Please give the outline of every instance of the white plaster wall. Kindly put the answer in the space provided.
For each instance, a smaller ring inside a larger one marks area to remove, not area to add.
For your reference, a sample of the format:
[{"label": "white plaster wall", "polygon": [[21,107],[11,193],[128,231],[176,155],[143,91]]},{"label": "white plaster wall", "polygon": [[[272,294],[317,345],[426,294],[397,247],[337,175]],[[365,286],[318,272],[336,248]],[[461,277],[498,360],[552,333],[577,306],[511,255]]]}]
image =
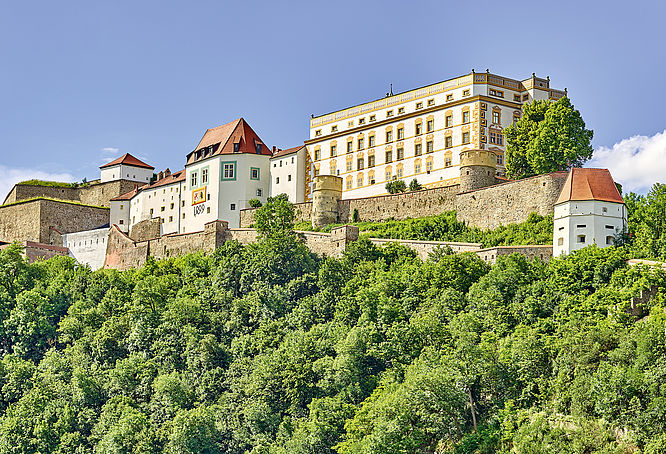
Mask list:
[{"label": "white plaster wall", "polygon": [[153,170],[140,167],[121,165],[116,165],[101,169],[101,182],[103,183],[122,179],[144,183],[148,183],[152,177],[153,173]]},{"label": "white plaster wall", "polygon": [[128,218],[128,227],[127,231],[135,224],[142,221],[158,217],[162,219],[161,234],[178,233],[181,223],[183,182],[176,182],[175,183],[164,185],[149,189],[144,189],[134,196],[129,203],[130,210]]},{"label": "white plaster wall", "polygon": [[[602,249],[613,244],[607,244],[607,237],[612,236],[623,230],[627,222],[627,212],[624,204],[610,202],[589,200],[591,201],[576,201],[566,202],[556,205],[554,209],[554,221],[553,252],[554,256],[566,255],[573,251],[578,250],[590,245],[595,244]],[[579,243],[579,235],[585,235],[585,243]]]},{"label": "white plaster wall", "polygon": [[98,229],[67,234],[63,234],[63,246],[68,248],[70,252],[70,256],[74,257],[80,264],[88,265],[93,271],[102,268],[104,264],[109,233],[109,228]]},{"label": "white plaster wall", "polygon": [[300,203],[304,201],[305,175],[305,156],[306,151],[305,146],[298,151],[288,155],[270,159],[270,195],[273,196],[284,193],[288,195],[289,199],[292,203]]},{"label": "white plaster wall", "polygon": [[120,230],[126,233],[129,232],[130,224],[130,208],[131,200],[123,200],[121,201],[110,201],[110,221],[111,225],[116,224]]}]

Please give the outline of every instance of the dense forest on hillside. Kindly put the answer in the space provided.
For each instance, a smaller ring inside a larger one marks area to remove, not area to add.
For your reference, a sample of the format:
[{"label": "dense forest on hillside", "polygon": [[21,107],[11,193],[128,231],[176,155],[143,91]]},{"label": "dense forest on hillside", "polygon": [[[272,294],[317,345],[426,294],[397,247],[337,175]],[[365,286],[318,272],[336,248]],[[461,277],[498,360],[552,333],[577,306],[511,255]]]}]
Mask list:
[{"label": "dense forest on hillside", "polygon": [[[231,241],[210,256],[195,254],[147,264],[143,268],[124,272],[110,270],[93,272],[64,257],[33,264],[24,262],[16,245],[0,253],[0,453],[190,453],[478,453],[666,452],[666,311],[666,276],[656,268],[626,266],[632,245],[600,250],[594,246],[546,264],[517,255],[501,258],[492,268],[473,254],[451,255],[442,250],[423,263],[411,251],[395,244],[382,249],[363,239],[351,246],[340,260],[313,256],[290,230],[294,209],[279,199],[263,207],[257,218],[264,239],[247,247]],[[631,301],[647,289],[654,292],[652,299],[636,300],[631,314]]]}]

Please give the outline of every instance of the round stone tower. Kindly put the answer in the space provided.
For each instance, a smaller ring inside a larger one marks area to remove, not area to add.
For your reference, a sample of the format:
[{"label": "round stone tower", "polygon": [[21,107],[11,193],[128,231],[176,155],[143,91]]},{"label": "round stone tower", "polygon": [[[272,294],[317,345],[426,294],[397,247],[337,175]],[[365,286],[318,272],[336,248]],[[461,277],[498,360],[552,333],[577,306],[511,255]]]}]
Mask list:
[{"label": "round stone tower", "polygon": [[494,185],[496,181],[495,179],[496,169],[496,156],[494,152],[487,150],[473,149],[464,151],[460,153],[460,192],[466,192]]},{"label": "round stone tower", "polygon": [[342,195],[343,179],[339,177],[331,175],[321,175],[313,178],[312,207],[312,224],[315,229],[329,224],[338,222],[339,215],[338,208],[338,204]]}]

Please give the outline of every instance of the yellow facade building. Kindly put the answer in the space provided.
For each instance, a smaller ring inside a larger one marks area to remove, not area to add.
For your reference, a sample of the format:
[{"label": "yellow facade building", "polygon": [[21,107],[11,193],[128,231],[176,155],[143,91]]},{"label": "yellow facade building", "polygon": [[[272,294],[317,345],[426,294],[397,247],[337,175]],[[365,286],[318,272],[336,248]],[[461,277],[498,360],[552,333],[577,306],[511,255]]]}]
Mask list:
[{"label": "yellow facade building", "polygon": [[[343,178],[343,198],[358,198],[386,194],[386,182],[403,179],[408,185],[413,178],[427,188],[458,184],[460,175],[460,153],[469,150],[489,150],[495,155],[497,175],[503,176],[505,145],[503,130],[520,117],[522,104],[537,100],[557,100],[566,95],[566,90],[551,89],[549,78],[539,78],[534,75],[522,81],[487,73],[472,72],[466,75],[319,116],[313,116],[310,121],[310,136],[306,143],[311,175],[334,175]],[[306,201],[311,198],[306,190]]]}]

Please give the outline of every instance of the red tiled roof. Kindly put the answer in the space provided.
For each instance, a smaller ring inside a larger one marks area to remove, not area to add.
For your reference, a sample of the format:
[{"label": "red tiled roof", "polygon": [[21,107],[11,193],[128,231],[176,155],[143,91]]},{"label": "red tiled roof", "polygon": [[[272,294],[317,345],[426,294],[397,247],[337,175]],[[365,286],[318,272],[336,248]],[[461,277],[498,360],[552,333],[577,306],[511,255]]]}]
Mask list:
[{"label": "red tiled roof", "polygon": [[284,150],[281,150],[273,154],[272,158],[275,158],[285,156],[300,151],[303,147],[304,149],[304,145],[303,145],[295,147]]},{"label": "red tiled roof", "polygon": [[184,181],[186,177],[185,169],[183,169],[159,180],[151,184],[146,184],[136,188],[129,192],[121,195],[115,198],[111,199],[111,201],[117,201],[130,200],[136,195],[143,190],[151,189],[162,186],[179,182]]},{"label": "red tiled roof", "polygon": [[556,204],[568,201],[576,201],[595,200],[619,203],[624,203],[624,202],[610,173],[607,169],[577,168],[572,168],[569,173],[558,198]]},{"label": "red tiled roof", "polygon": [[239,143],[239,149],[237,153],[246,153],[257,154],[255,145],[261,145],[261,155],[271,156],[271,151],[242,117],[229,123],[207,130],[194,151],[187,156],[187,165],[195,162],[196,153],[204,148],[211,146],[216,146],[212,154],[206,155],[205,158],[224,154],[234,154],[234,143]]},{"label": "red tiled roof", "polygon": [[100,169],[116,165],[121,165],[119,164],[150,169],[154,169],[155,168],[141,161],[130,154],[126,152],[126,154],[104,165],[100,166]]}]

